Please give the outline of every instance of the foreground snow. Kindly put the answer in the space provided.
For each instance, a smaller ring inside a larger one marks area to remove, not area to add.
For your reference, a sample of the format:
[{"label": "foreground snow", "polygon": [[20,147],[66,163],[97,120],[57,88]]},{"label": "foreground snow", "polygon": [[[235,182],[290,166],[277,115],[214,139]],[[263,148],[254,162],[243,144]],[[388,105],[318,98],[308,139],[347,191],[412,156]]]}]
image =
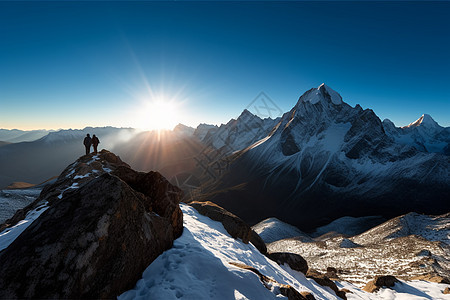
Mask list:
[{"label": "foreground snow", "polygon": [[[301,273],[292,270],[287,266],[280,266],[264,256],[251,244],[245,244],[230,237],[221,224],[201,215],[187,205],[181,204],[180,206],[184,214],[184,231],[181,237],[176,240],[172,249],[165,252],[154,261],[143,273],[143,278],[138,281],[135,288],[122,294],[118,299],[248,299],[273,299],[284,298],[275,287],[266,288],[255,273],[231,266],[230,262],[242,263],[258,269],[261,273],[283,284],[288,284],[294,287],[299,291],[309,291],[318,299],[339,299],[329,288],[325,288],[308,279]],[[402,282],[391,289],[383,289],[373,294],[366,293],[354,285],[344,282],[337,284],[341,288],[346,288],[353,292],[347,294],[348,299],[450,299],[450,295],[444,295],[442,292],[446,285],[419,281]]]},{"label": "foreground snow", "polygon": [[246,244],[231,237],[224,228],[222,224],[199,214],[196,210],[182,203],[180,206],[184,214],[184,230],[182,236],[175,241],[172,249],[165,252],[154,261],[143,273],[143,278],[139,280],[135,288],[121,295],[119,299],[243,299],[268,299],[285,298],[274,289],[268,290],[262,283],[257,275],[251,272],[232,266],[230,262],[242,263],[258,269],[261,273],[281,283],[293,285],[298,291],[311,291],[317,299],[339,299],[330,289],[324,288],[305,278],[303,274],[293,271],[288,268],[284,269],[264,256],[251,244]]}]

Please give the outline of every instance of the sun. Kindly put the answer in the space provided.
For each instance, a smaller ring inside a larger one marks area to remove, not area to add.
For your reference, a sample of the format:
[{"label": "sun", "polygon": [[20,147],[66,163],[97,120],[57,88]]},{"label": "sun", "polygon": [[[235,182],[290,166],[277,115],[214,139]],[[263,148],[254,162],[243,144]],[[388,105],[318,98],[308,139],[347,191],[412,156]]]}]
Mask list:
[{"label": "sun", "polygon": [[171,130],[179,123],[178,104],[173,100],[161,97],[156,99],[150,100],[145,102],[139,110],[138,125],[139,128],[147,130]]}]

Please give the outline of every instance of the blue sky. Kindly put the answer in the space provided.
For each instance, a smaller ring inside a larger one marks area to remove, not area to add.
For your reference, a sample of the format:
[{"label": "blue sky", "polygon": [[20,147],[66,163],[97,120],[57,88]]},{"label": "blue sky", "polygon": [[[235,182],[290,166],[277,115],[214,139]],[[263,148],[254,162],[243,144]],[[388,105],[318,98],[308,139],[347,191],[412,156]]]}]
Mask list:
[{"label": "blue sky", "polygon": [[399,126],[408,124],[427,112],[443,126],[450,126],[450,26],[448,21],[450,2],[130,2],[0,2],[0,128],[38,129],[79,128],[91,126],[145,127],[146,119],[155,118],[145,104],[157,99],[174,102],[173,113],[163,117],[193,126],[199,123],[223,123],[236,116],[263,90],[283,111],[289,110],[303,92],[324,82],[341,94],[347,103],[373,109],[381,119],[389,118]]}]

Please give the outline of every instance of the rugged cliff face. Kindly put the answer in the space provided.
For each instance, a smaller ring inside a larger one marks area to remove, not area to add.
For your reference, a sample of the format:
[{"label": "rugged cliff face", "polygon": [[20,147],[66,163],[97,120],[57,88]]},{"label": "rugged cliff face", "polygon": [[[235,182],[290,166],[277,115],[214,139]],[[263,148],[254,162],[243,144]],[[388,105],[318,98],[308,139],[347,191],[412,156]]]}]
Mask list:
[{"label": "rugged cliff face", "polygon": [[147,266],[163,252],[171,247],[175,238],[181,235],[183,228],[182,213],[178,205],[182,195],[181,191],[156,172],[143,173],[132,170],[115,155],[107,151],[103,151],[97,155],[84,156],[66,168],[53,185],[46,187],[36,201],[9,220],[2,226],[9,228],[11,234],[21,226],[20,217],[36,213],[41,215],[0,253],[0,298],[112,298],[133,287]]}]

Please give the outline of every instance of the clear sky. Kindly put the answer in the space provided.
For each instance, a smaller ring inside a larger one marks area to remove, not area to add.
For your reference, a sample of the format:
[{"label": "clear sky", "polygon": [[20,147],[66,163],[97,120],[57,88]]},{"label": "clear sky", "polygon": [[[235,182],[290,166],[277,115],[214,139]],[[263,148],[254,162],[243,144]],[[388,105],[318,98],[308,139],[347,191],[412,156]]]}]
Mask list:
[{"label": "clear sky", "polygon": [[[444,126],[450,126],[450,2],[0,2],[0,128],[38,129],[81,128],[88,126],[153,127],[155,119],[164,123],[182,123],[193,126],[203,123],[224,123],[236,116],[263,90],[283,111],[290,110],[303,92],[324,82],[341,94],[346,102],[353,106],[358,103],[364,108],[372,108],[381,119],[389,118],[398,126],[404,126],[427,113]],[[163,110],[150,105],[156,101],[162,102]]]}]

